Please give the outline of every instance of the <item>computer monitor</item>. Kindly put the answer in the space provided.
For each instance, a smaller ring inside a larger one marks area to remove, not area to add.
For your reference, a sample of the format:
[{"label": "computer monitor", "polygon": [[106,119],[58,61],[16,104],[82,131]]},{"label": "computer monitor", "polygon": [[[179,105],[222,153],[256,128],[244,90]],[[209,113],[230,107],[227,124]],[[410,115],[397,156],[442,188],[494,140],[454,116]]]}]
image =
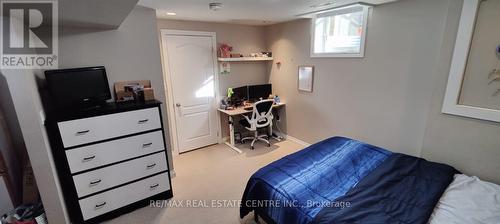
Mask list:
[{"label": "computer monitor", "polygon": [[265,84],[261,85],[254,85],[248,86],[248,99],[252,101],[257,101],[261,98],[263,99],[267,99],[272,93],[272,85],[270,84]]},{"label": "computer monitor", "polygon": [[248,86],[241,86],[243,87],[233,88],[233,97],[234,97],[241,100],[247,100],[248,98]]}]

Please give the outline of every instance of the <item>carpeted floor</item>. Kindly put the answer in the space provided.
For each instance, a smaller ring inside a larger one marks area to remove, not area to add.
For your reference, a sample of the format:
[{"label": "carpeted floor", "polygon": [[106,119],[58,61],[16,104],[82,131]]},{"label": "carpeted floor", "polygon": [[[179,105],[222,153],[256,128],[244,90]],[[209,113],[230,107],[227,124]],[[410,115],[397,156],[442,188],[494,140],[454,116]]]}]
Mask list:
[{"label": "carpeted floor", "polygon": [[[239,207],[232,206],[234,200],[240,200],[248,178],[258,169],[284,156],[297,151],[305,147],[294,142],[288,140],[281,142],[275,142],[269,149],[263,144],[257,143],[255,150],[251,150],[246,146],[240,146],[244,153],[238,154],[225,145],[215,145],[182,154],[174,157],[174,164],[176,175],[172,180],[174,197],[169,201],[171,205],[164,208],[157,208],[149,207],[143,208],[109,221],[110,224],[161,224],[235,224],[242,223],[249,224],[254,223],[252,214],[240,220],[239,216]],[[218,204],[212,205],[213,202],[227,204],[218,208]]]}]

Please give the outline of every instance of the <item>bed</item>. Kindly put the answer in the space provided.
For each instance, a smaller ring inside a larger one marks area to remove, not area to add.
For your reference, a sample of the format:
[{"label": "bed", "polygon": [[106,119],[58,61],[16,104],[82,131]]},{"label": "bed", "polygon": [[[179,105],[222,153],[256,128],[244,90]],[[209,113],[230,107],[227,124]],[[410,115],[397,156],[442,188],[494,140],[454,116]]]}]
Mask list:
[{"label": "bed", "polygon": [[269,224],[301,224],[312,223],[316,224],[331,223],[427,223],[443,193],[454,179],[455,175],[461,173],[449,165],[431,162],[416,157],[392,152],[382,148],[344,137],[334,137],[322,141],[293,154],[287,156],[260,169],[249,179],[243,195],[240,211],[241,218],[253,211],[256,217],[260,217]]}]

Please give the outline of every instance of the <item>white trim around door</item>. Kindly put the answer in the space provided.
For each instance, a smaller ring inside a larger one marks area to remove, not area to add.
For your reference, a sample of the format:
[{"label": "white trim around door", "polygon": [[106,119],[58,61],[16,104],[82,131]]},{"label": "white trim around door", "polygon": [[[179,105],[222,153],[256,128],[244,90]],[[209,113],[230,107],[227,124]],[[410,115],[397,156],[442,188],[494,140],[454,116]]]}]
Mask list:
[{"label": "white trim around door", "polygon": [[[217,108],[220,101],[219,84],[219,77],[216,47],[217,49],[216,36],[215,32],[190,31],[184,30],[180,30],[160,29],[161,41],[161,49],[163,72],[166,92],[167,98],[166,106],[169,126],[169,133],[170,141],[174,151],[177,155],[180,154],[176,120],[175,117],[175,105],[173,97],[172,80],[172,75],[171,75],[167,57],[165,54],[168,50],[165,42],[166,36],[199,36],[210,37],[212,38],[213,60],[214,76],[215,100],[213,100],[214,107],[214,113],[217,113]],[[217,125],[218,143],[222,143],[221,125],[220,116],[217,116]]]}]

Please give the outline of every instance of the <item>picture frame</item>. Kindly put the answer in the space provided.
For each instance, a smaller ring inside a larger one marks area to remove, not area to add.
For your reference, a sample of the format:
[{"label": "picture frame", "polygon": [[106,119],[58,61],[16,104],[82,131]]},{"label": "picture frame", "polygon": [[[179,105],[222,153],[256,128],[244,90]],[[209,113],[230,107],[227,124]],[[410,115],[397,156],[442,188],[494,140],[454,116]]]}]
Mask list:
[{"label": "picture frame", "polygon": [[454,49],[445,95],[441,112],[445,114],[455,115],[496,122],[500,122],[500,110],[460,104],[460,100],[463,81],[465,77],[465,73],[467,66],[467,62],[471,48],[471,44],[474,34],[481,0],[464,0]]},{"label": "picture frame", "polygon": [[298,90],[304,92],[313,92],[314,72],[314,66],[303,65],[298,67]]}]

